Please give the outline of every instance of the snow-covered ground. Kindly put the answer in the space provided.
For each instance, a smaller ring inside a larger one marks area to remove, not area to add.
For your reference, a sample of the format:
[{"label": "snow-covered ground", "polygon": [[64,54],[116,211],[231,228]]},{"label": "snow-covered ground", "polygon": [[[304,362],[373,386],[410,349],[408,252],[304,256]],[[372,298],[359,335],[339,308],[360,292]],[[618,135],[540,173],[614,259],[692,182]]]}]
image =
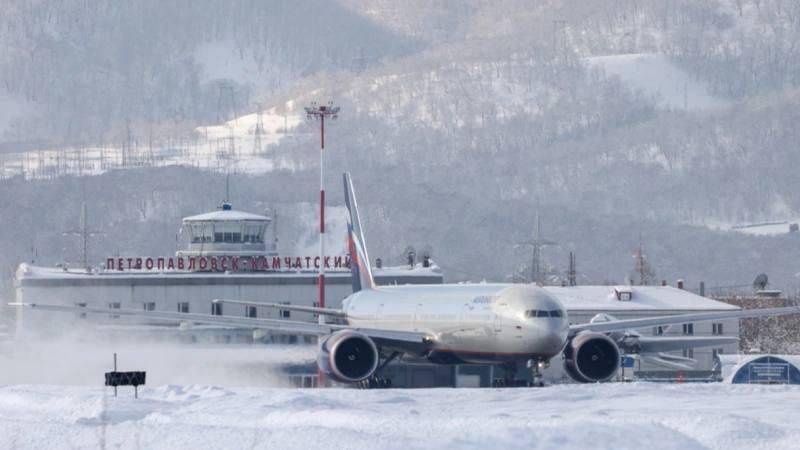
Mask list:
[{"label": "snow-covered ground", "polygon": [[174,448],[387,449],[434,448],[525,448],[660,449],[796,449],[800,438],[800,424],[796,419],[796,407],[800,399],[800,387],[710,384],[702,385],[632,384],[566,385],[537,389],[444,389],[363,391],[350,389],[317,390],[237,388],[195,385],[171,385],[144,388],[138,401],[124,388],[116,399],[109,388],[41,385],[8,385],[0,387],[0,448]]},{"label": "snow-covered ground", "polygon": [[686,109],[693,110],[718,108],[727,105],[724,100],[714,97],[703,83],[695,79],[689,74],[670,61],[666,55],[658,54],[622,54],[587,58],[587,63],[592,67],[602,68],[608,76],[618,76],[622,82],[635,90],[640,90],[646,95],[653,97],[661,107],[673,109]]},{"label": "snow-covered ground", "polygon": [[791,224],[800,224],[800,218],[795,217],[788,220],[781,220],[766,222],[754,223],[744,224],[746,223],[732,224],[724,221],[706,220],[704,224],[707,228],[714,230],[739,232],[739,233],[757,236],[776,236],[785,235],[791,233]]},{"label": "snow-covered ground", "polygon": [[796,224],[800,223],[800,219],[793,219],[789,221],[782,221],[769,223],[746,225],[742,225],[732,226],[730,229],[734,231],[752,235],[769,236],[783,235],[791,232],[791,224]]},{"label": "snow-covered ground", "polygon": [[[265,173],[274,169],[274,160],[270,154],[271,148],[286,138],[312,139],[310,134],[298,132],[297,127],[305,118],[293,109],[293,105],[287,103],[284,107],[287,112],[280,112],[274,107],[261,112],[260,123],[258,113],[247,114],[218,125],[197,127],[194,138],[164,142],[156,142],[152,146],[147,142],[135,141],[127,149],[119,145],[100,147],[90,147],[54,149],[50,148],[33,151],[11,152],[0,155],[0,179],[20,175],[30,178],[51,178],[66,175],[97,175],[110,170],[150,166],[158,167],[180,165],[197,167],[212,170],[242,173]],[[260,145],[256,140],[260,136]]]},{"label": "snow-covered ground", "polygon": [[[618,383],[591,385],[556,385],[541,389],[474,389],[362,390],[339,388],[304,390],[286,387],[285,377],[274,370],[282,363],[309,363],[315,356],[315,346],[231,346],[98,340],[92,333],[56,338],[0,342],[0,448],[138,448],[157,449],[318,448],[325,449],[498,448],[689,449],[706,448],[733,449],[737,448],[794,449],[800,441],[800,423],[795,418],[800,398],[800,386],[759,386],[755,385]],[[147,370],[148,383],[136,401],[131,388],[121,388],[117,398],[101,385],[103,372],[111,369],[111,354],[119,352],[119,370]]]}]

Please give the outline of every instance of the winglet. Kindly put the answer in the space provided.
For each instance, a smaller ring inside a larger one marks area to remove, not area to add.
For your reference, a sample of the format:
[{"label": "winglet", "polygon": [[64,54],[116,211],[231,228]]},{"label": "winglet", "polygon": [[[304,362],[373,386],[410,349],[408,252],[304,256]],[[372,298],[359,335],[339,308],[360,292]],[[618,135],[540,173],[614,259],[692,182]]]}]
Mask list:
[{"label": "winglet", "polygon": [[348,210],[348,222],[347,226],[348,236],[348,248],[350,255],[350,265],[351,271],[353,292],[357,292],[364,289],[372,289],[376,287],[371,270],[370,262],[364,238],[358,210],[357,203],[351,177],[349,173],[344,173],[343,177],[344,183],[345,203]]}]

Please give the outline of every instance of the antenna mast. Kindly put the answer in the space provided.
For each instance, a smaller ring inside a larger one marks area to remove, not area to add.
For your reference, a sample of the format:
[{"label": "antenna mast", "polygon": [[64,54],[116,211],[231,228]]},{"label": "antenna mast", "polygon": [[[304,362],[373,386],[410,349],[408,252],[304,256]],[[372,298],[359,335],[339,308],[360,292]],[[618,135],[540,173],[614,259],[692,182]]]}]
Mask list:
[{"label": "antenna mast", "polygon": [[225,183],[225,198],[224,203],[229,203],[230,201],[229,181],[229,173],[226,174]]},{"label": "antenna mast", "polygon": [[[318,275],[319,279],[318,286],[318,302],[320,308],[325,308],[325,251],[324,244],[325,222],[324,217],[325,205],[324,174],[325,120],[326,116],[335,119],[338,117],[339,107],[330,102],[326,105],[318,106],[315,101],[309,107],[305,107],[307,118],[319,120],[320,126],[320,215],[319,252],[319,266]],[[318,376],[320,387],[324,382],[323,375],[319,371]],[[319,319],[321,323],[325,321],[325,316],[320,314]]]}]

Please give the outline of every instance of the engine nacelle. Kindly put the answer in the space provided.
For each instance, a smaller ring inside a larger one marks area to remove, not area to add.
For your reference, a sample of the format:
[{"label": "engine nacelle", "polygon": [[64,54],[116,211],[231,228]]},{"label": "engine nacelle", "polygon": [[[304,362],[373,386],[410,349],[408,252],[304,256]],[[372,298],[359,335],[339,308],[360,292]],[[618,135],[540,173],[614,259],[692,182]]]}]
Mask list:
[{"label": "engine nacelle", "polygon": [[378,366],[379,360],[379,351],[371,338],[355,331],[345,330],[334,333],[327,338],[321,343],[318,357],[318,366],[324,373],[337,381],[351,383],[358,382],[368,378],[374,373]]},{"label": "engine nacelle", "polygon": [[569,376],[576,381],[586,383],[607,381],[616,374],[620,366],[620,352],[616,343],[603,333],[583,332],[575,336],[567,345],[564,351],[564,363],[565,369]]}]

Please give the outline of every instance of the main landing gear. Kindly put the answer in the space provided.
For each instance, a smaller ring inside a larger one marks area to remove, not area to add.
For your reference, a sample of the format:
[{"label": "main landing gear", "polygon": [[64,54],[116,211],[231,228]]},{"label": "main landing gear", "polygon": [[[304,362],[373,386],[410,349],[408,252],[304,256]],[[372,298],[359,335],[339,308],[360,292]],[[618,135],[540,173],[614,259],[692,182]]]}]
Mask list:
[{"label": "main landing gear", "polygon": [[363,389],[387,389],[392,387],[391,379],[378,376],[384,367],[401,355],[401,352],[393,352],[390,356],[385,359],[376,369],[373,375],[357,384],[358,388]]},{"label": "main landing gear", "polygon": [[368,378],[357,383],[358,389],[387,389],[392,387],[390,379],[376,376],[372,376]]}]

